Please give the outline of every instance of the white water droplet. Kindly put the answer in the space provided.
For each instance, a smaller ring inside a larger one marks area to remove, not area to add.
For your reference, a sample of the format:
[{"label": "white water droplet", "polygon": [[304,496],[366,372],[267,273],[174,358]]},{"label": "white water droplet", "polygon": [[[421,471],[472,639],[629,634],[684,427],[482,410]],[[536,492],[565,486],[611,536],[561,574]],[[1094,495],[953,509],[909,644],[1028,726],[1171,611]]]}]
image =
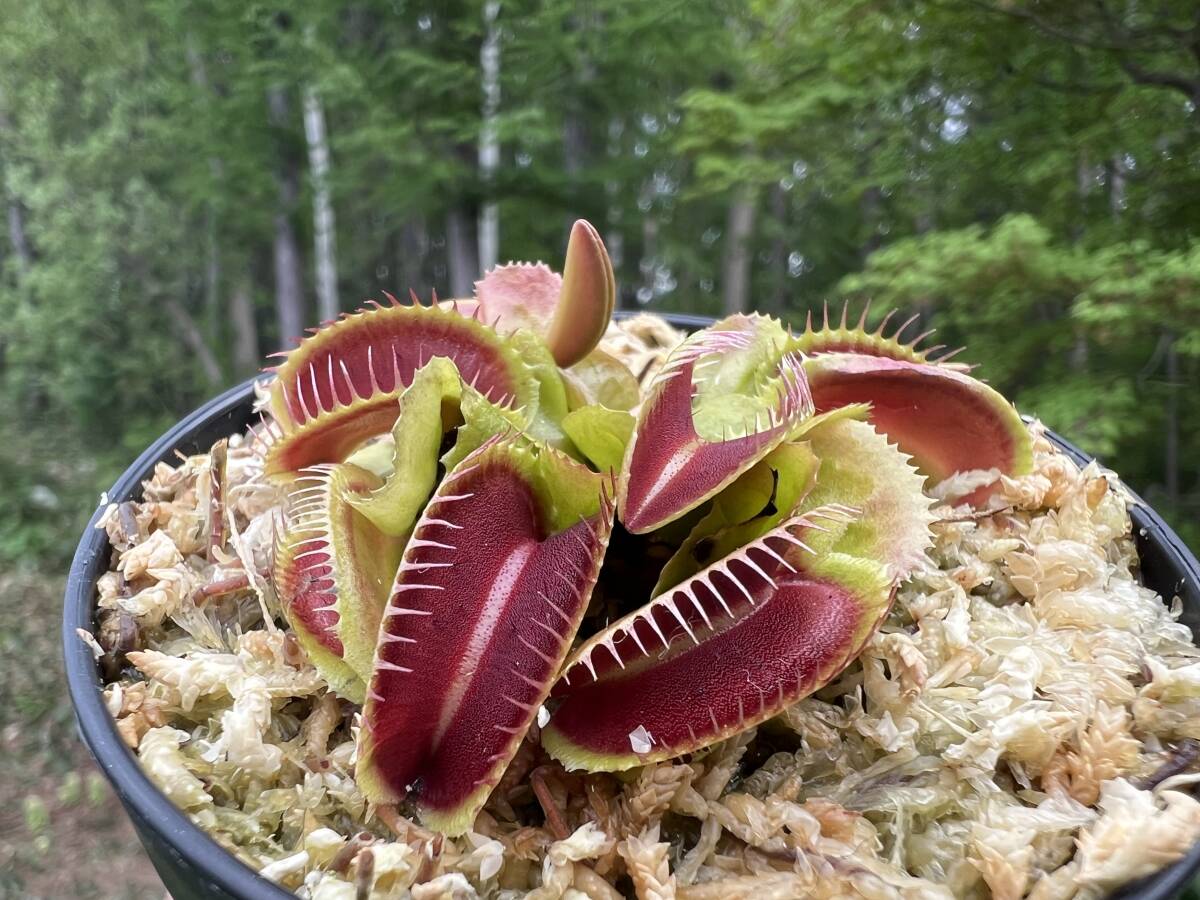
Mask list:
[{"label": "white water droplet", "polygon": [[537,723],[540,728],[544,728],[548,723],[550,719],[550,715],[549,712],[544,705],[540,705],[537,714]]}]

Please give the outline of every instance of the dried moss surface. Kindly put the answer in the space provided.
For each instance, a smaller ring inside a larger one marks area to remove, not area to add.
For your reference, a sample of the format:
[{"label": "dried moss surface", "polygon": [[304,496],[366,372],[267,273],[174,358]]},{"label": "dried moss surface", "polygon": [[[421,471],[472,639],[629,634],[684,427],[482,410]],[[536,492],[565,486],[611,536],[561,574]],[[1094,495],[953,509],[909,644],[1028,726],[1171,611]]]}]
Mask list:
[{"label": "dried moss surface", "polygon": [[[835,682],[760,727],[699,754],[615,775],[567,773],[541,751],[535,724],[471,833],[454,841],[428,831],[396,807],[370,808],[353,781],[359,708],[333,696],[284,627],[267,574],[280,494],[267,483],[245,436],[230,437],[225,479],[213,479],[210,454],[158,468],[141,502],[110,508],[103,521],[114,546],[112,570],[100,580],[96,646],[112,677],[104,695],[122,734],[160,788],[219,841],[263,874],[313,900],[398,897],[613,898],[924,897],[1093,898],[1179,858],[1200,836],[1200,804],[1187,793],[1200,752],[1200,652],[1166,600],[1139,585],[1125,494],[1114,476],[1092,465],[1081,472],[1033,428],[1035,471],[1000,483],[985,511],[954,506],[954,499],[999,476],[972,472],[939,485],[935,546],[924,566],[902,587],[886,624]],[[604,344],[644,380],[681,335],[645,316],[612,328]]]}]

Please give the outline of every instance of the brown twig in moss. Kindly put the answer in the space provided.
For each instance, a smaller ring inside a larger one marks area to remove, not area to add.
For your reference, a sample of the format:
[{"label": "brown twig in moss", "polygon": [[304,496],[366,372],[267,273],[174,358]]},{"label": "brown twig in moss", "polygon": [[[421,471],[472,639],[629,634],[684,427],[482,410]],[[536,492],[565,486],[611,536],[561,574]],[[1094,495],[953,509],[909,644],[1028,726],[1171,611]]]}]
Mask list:
[{"label": "brown twig in moss", "polygon": [[294,633],[289,631],[284,635],[283,646],[283,657],[286,664],[297,669],[301,668],[307,663],[307,654],[301,646]]},{"label": "brown twig in moss", "polygon": [[527,732],[515,755],[506,768],[491,796],[488,801],[488,808],[503,819],[515,822],[519,818],[513,806],[526,798],[530,789],[527,780],[528,773],[535,767],[547,761],[548,757],[542,749],[540,742],[540,729],[535,722]]},{"label": "brown twig in moss", "polygon": [[433,877],[442,853],[445,837],[441,834],[436,834],[432,839],[422,844],[417,850],[423,858],[415,879],[415,883],[423,883],[428,881]]},{"label": "brown twig in moss", "polygon": [[119,677],[120,670],[127,664],[126,653],[141,649],[141,635],[137,619],[124,610],[120,610],[106,617],[96,633],[97,640],[105,652],[100,661],[100,665],[107,679],[113,680]]},{"label": "brown twig in moss", "polygon": [[529,777],[530,783],[546,818],[546,825],[556,840],[562,840],[569,836],[570,832],[565,820],[563,811],[559,806],[551,790],[548,779],[553,777],[553,766],[540,766],[533,770]]},{"label": "brown twig in moss", "polygon": [[209,600],[251,588],[247,574],[243,573],[231,577],[211,582],[198,588],[194,596],[194,602],[200,605]]},{"label": "brown twig in moss", "polygon": [[398,839],[406,842],[415,847],[423,843],[431,843],[440,836],[422,827],[400,813],[394,805],[380,805],[373,808],[375,815]]},{"label": "brown twig in moss", "polygon": [[377,840],[376,836],[369,832],[363,831],[352,836],[347,842],[332,858],[327,868],[331,871],[344,875],[353,861],[364,848],[368,847]]},{"label": "brown twig in moss", "polygon": [[364,848],[358,854],[355,860],[356,864],[356,900],[369,900],[374,881],[374,854],[370,848]]},{"label": "brown twig in moss", "polygon": [[317,764],[327,763],[326,757],[329,738],[340,723],[342,715],[337,699],[332,693],[326,692],[314,704],[312,711],[304,722],[301,728],[307,759]]},{"label": "brown twig in moss", "polygon": [[121,528],[126,542],[130,545],[136,544],[140,535],[140,531],[137,521],[135,504],[131,501],[127,501],[120,504],[118,508],[118,514]]},{"label": "brown twig in moss", "polygon": [[1183,773],[1192,768],[1200,759],[1200,741],[1190,738],[1186,738],[1171,748],[1165,761],[1160,767],[1139,782],[1138,787],[1144,790],[1150,790],[1167,779]]}]

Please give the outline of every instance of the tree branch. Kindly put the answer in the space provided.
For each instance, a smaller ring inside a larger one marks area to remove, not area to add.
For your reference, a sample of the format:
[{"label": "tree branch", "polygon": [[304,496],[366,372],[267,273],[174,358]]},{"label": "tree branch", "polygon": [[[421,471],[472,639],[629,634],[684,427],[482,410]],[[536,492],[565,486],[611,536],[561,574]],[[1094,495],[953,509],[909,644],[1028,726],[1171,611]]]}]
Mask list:
[{"label": "tree branch", "polygon": [[192,350],[211,386],[220,386],[225,380],[219,363],[205,341],[200,329],[194,319],[176,299],[168,299],[165,304],[167,311],[186,345]]},{"label": "tree branch", "polygon": [[[1103,40],[1055,24],[1029,10],[1016,7],[997,6],[983,0],[957,0],[956,5],[965,5],[996,15],[1027,23],[1045,35],[1075,46],[1108,53],[1132,81],[1137,84],[1171,88],[1182,93],[1200,109],[1200,77],[1191,77],[1185,73],[1148,69],[1132,58],[1131,53],[1150,48],[1134,46],[1134,41],[1137,36],[1134,32],[1118,28],[1117,24],[1103,0],[1094,0],[1093,5],[1097,11],[1097,17],[1108,37]],[[1183,48],[1176,41],[1173,49],[1184,49],[1190,47],[1200,60],[1200,31],[1186,32],[1163,25],[1149,31],[1142,29],[1142,35],[1153,32],[1194,39],[1194,46],[1185,40]]]},{"label": "tree branch", "polygon": [[1117,62],[1133,81],[1139,84],[1170,87],[1180,91],[1190,100],[1197,101],[1200,97],[1200,79],[1193,79],[1177,73],[1148,70],[1132,60],[1124,57],[1118,57]]},{"label": "tree branch", "polygon": [[[1129,47],[1126,43],[1126,49],[1116,52],[1116,61],[1123,71],[1136,83],[1145,85],[1171,87],[1181,92],[1195,104],[1200,98],[1200,80],[1179,73],[1149,70],[1128,56]],[[1117,27],[1104,0],[1092,0],[1112,40],[1117,38]],[[1193,112],[1200,112],[1200,103],[1197,107]]]},{"label": "tree branch", "polygon": [[1064,93],[1081,94],[1100,94],[1116,92],[1127,86],[1125,82],[1094,83],[1080,82],[1064,82],[1040,76],[1032,76],[1031,81],[1040,87]]},{"label": "tree branch", "polygon": [[1122,52],[1128,49],[1128,45],[1094,40],[1081,34],[1064,29],[1050,23],[1034,13],[1024,9],[996,6],[981,0],[960,0],[965,4],[995,15],[1000,15],[1029,23],[1045,34],[1076,46],[1111,52]]}]

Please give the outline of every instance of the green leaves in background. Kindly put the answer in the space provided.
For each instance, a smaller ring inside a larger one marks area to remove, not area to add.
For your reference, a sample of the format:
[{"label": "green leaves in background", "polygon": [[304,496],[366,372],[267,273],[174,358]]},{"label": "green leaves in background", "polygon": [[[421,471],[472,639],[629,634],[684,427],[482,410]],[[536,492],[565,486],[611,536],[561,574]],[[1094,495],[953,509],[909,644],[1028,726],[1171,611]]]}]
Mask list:
[{"label": "green leaves in background", "polygon": [[1118,6],[951,0],[838,5],[804,0],[648,4],[627,0],[441,3],[380,0],[249,6],[222,0],[153,0],[145,4],[0,1],[0,207],[0,563],[61,564],[100,488],[161,428],[223,386],[253,373],[265,353],[286,345],[289,330],[384,291],[467,295],[484,262],[556,255],[575,216],[591,218],[611,249],[622,306],[718,314],[749,306],[801,322],[806,311],[843,295],[925,313],[945,343],[966,344],[983,377],[1118,470],[1197,542],[1200,501],[1200,361],[1200,220],[1200,79],[1193,3],[1172,0]]}]

